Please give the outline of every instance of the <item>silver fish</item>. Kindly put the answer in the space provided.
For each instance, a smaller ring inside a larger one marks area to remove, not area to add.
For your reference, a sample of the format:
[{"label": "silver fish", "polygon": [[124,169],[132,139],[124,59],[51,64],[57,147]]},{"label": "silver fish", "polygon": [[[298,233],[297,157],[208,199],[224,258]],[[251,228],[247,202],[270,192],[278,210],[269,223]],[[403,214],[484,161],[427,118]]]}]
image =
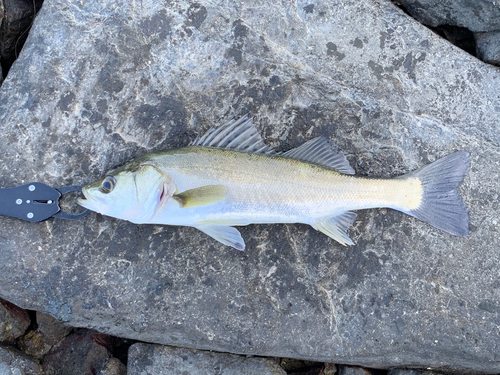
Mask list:
[{"label": "silver fish", "polygon": [[245,116],[237,121],[232,120],[221,126],[214,127],[187,147],[152,153],[136,159],[83,188],[84,199],[79,199],[79,205],[99,213],[139,224],[163,224],[195,227],[220,242],[243,251],[246,244],[235,226],[265,223],[306,223],[344,245],[354,245],[347,233],[356,216],[353,210],[381,207],[391,208],[406,213],[454,235],[465,236],[469,234],[469,222],[467,209],[456,189],[469,169],[469,152],[462,150],[444,157],[416,171],[391,179],[357,177],[342,152],[329,140],[323,137],[315,138],[292,150],[282,153],[274,153],[264,142],[249,118]]}]

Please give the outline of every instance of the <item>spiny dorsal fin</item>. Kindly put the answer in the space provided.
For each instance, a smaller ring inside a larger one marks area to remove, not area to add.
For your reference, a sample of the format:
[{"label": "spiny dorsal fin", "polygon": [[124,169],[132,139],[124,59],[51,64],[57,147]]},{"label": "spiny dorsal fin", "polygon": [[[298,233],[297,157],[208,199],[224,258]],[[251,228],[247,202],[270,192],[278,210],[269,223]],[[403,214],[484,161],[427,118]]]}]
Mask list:
[{"label": "spiny dorsal fin", "polygon": [[197,138],[192,144],[194,146],[216,147],[255,153],[264,153],[268,154],[275,153],[264,142],[258,131],[253,124],[252,119],[246,115],[238,120],[233,119],[220,126],[214,126],[207,131],[203,136]]},{"label": "spiny dorsal fin", "polygon": [[225,199],[227,195],[227,187],[222,185],[207,185],[204,186],[188,190],[173,196],[180,204],[182,208],[187,208],[207,205],[211,204],[216,203]]},{"label": "spiny dorsal fin", "polygon": [[312,224],[313,228],[320,231],[325,234],[337,241],[341,244],[345,246],[350,245],[354,245],[354,243],[349,237],[347,232],[351,224],[353,223],[357,216],[354,212],[347,211],[343,213],[332,217],[322,218]]},{"label": "spiny dorsal fin", "polygon": [[227,246],[231,246],[236,249],[242,251],[245,249],[245,244],[243,239],[239,231],[232,227],[224,225],[218,224],[211,222],[202,221],[195,223],[194,227],[208,235]]},{"label": "spiny dorsal fin", "polygon": [[326,166],[335,170],[340,173],[352,175],[356,172],[352,168],[342,152],[332,141],[324,137],[319,137],[311,140],[294,149],[288,151],[281,154],[282,156]]}]

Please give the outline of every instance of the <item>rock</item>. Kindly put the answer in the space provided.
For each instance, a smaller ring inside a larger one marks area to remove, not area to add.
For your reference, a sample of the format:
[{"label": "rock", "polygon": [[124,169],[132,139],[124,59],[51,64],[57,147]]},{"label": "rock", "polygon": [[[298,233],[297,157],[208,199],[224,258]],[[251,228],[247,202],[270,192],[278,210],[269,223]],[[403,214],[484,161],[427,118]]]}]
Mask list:
[{"label": "rock", "polygon": [[47,343],[44,337],[40,332],[34,331],[30,331],[19,339],[19,348],[25,353],[39,360],[46,354],[48,353],[52,346]]},{"label": "rock", "polygon": [[422,375],[422,372],[420,371],[415,370],[399,369],[393,369],[389,371],[388,375]]},{"label": "rock", "polygon": [[0,300],[0,342],[13,343],[15,339],[24,334],[26,330],[31,323],[28,313],[24,310],[7,301]]},{"label": "rock", "polygon": [[127,369],[125,365],[119,360],[116,358],[108,358],[104,367],[98,374],[99,375],[127,375]]},{"label": "rock", "polygon": [[27,37],[35,15],[42,5],[43,0],[3,0],[4,15],[3,22],[0,22],[0,59],[4,68],[7,71],[18,56]]},{"label": "rock", "polygon": [[396,0],[405,10],[416,19],[425,24],[434,27],[442,25],[451,25],[463,27],[475,32],[483,32],[500,30],[500,6],[498,2],[487,0],[462,0],[458,1],[452,0]]},{"label": "rock", "polygon": [[286,373],[276,362],[271,359],[266,358],[248,357],[223,353],[219,353],[193,350],[184,348],[176,348],[165,346],[138,343],[131,346],[129,350],[128,369],[128,375],[160,375],[179,374],[202,375],[214,375],[218,374],[231,375],[252,375],[256,374],[267,375],[286,375]]},{"label": "rock", "polygon": [[45,342],[49,345],[55,345],[70,333],[73,328],[66,326],[50,315],[39,312],[36,313],[37,331],[43,335]]},{"label": "rock", "polygon": [[67,337],[57,345],[45,356],[43,361],[44,375],[59,375],[68,374],[81,375],[93,373],[97,373],[106,369],[108,365],[108,361],[110,354],[106,346],[105,337],[91,330],[78,330]]},{"label": "rock", "polygon": [[371,373],[370,370],[363,368],[355,366],[348,366],[340,365],[338,371],[338,375],[372,375],[372,371]]},{"label": "rock", "polygon": [[139,2],[46,0],[22,53],[0,89],[0,138],[2,187],[21,185],[29,181],[42,181],[53,186],[88,183],[135,156],[170,147],[185,146],[212,125],[249,112],[267,143],[282,152],[321,134],[335,140],[360,175],[394,177],[459,149],[469,149],[473,166],[460,189],[471,215],[471,236],[456,238],[406,215],[388,209],[360,211],[351,233],[355,246],[343,247],[306,225],[254,225],[240,228],[248,249],[241,253],[218,243],[192,228],[132,224],[92,213],[82,221],[49,220],[35,225],[0,216],[0,295],[23,307],[50,314],[69,326],[93,328],[111,335],[164,344],[240,354],[293,358],[385,368],[415,366],[500,373],[499,301],[500,237],[498,191],[500,156],[500,135],[498,131],[500,74],[497,68],[481,62],[443,40],[385,0],[283,2],[256,0],[219,5],[209,1]]},{"label": "rock", "polygon": [[29,358],[25,355],[23,353],[19,352],[12,348],[0,346],[0,375],[35,375],[42,374],[42,369],[40,365],[35,361]]},{"label": "rock", "polygon": [[[3,1],[0,1],[0,25],[1,27],[4,16],[4,8]],[[0,58],[0,85],[1,85],[3,81],[3,77],[2,62],[1,55]]]},{"label": "rock", "polygon": [[319,375],[335,375],[337,372],[337,368],[335,364],[331,363],[325,363],[324,367],[322,371],[324,371]]},{"label": "rock", "polygon": [[488,63],[500,66],[500,31],[495,32],[483,33],[476,33],[475,35],[477,50],[477,54],[480,59]]}]

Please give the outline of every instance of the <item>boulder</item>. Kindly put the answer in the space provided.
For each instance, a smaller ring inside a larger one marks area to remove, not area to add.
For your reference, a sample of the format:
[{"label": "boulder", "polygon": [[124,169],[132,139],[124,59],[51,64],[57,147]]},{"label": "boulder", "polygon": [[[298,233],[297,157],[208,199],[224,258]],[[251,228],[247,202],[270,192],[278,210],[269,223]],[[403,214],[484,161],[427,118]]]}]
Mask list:
[{"label": "boulder", "polygon": [[3,375],[37,375],[42,374],[42,369],[39,363],[20,352],[10,347],[6,347],[0,346],[0,374]]},{"label": "boulder", "polygon": [[483,32],[500,30],[500,5],[497,1],[482,0],[397,0],[397,3],[401,5],[408,13],[421,22],[430,26],[451,25],[463,27],[475,32]]},{"label": "boulder", "polygon": [[475,34],[476,46],[477,50],[477,54],[480,59],[488,63],[495,65],[500,66],[500,31],[495,31],[497,32],[477,33]]},{"label": "boulder", "polygon": [[[147,152],[186,145],[213,125],[250,112],[267,143],[282,152],[320,135],[334,139],[360,175],[387,177],[400,175],[462,148],[470,151],[472,167],[460,189],[470,213],[470,237],[454,237],[406,215],[387,209],[361,211],[349,234],[357,245],[345,248],[307,225],[256,225],[240,228],[247,245],[245,253],[228,248],[192,228],[132,224],[92,213],[82,221],[49,220],[35,225],[7,217],[0,217],[0,296],[23,307],[48,313],[67,325],[92,328],[115,336],[175,346],[244,354],[361,365],[372,368],[425,367],[499,372],[500,252],[498,189],[500,157],[500,133],[498,129],[500,75],[498,69],[481,62],[446,42],[386,0],[311,1],[283,2],[260,0],[232,3],[144,0],[140,2],[45,0],[23,51],[0,89],[0,139],[2,188],[39,180],[53,186],[90,183],[108,170]],[[67,204],[77,210],[74,197],[68,197]]]},{"label": "boulder", "polygon": [[26,311],[5,300],[0,300],[0,342],[3,342],[12,344],[19,337],[24,334],[31,323],[30,317]]},{"label": "boulder", "polygon": [[128,367],[127,375],[160,375],[179,374],[202,375],[215,375],[219,374],[230,375],[252,375],[256,374],[267,375],[286,375],[286,373],[274,360],[266,358],[248,357],[221,353],[193,350],[182,348],[176,348],[165,346],[138,343],[131,346],[129,350]]}]

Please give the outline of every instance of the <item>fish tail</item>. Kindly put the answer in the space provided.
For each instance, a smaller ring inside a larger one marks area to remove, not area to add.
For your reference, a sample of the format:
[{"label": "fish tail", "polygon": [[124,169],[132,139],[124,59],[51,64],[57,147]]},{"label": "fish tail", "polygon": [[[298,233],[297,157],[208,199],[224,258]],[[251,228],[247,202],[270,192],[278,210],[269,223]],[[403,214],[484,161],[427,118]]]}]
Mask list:
[{"label": "fish tail", "polygon": [[437,228],[457,236],[467,236],[469,233],[469,217],[467,209],[457,189],[467,173],[470,165],[470,154],[466,150],[461,150],[437,160],[431,164],[427,165],[416,171],[407,174],[401,177],[402,179],[412,178],[416,178],[420,181],[422,188],[422,196],[419,205],[415,208],[408,210],[401,210],[406,213],[428,223]]}]

